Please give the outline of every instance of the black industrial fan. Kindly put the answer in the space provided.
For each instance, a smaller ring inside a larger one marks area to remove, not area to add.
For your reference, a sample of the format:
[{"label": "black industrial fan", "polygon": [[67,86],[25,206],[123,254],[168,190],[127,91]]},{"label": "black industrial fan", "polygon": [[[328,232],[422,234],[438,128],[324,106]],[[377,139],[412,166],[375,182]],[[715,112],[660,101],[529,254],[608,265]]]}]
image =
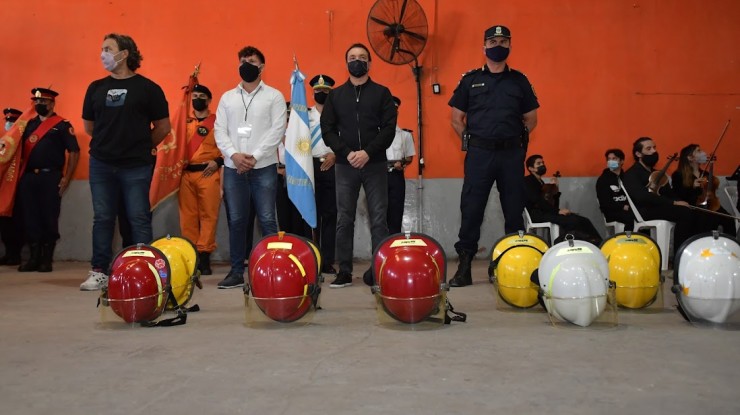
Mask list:
[{"label": "black industrial fan", "polygon": [[421,82],[422,68],[418,62],[418,58],[426,46],[428,35],[428,26],[426,16],[422,8],[416,0],[379,0],[372,6],[367,19],[367,30],[368,40],[372,48],[381,59],[391,64],[398,65],[413,63],[412,72],[415,78],[417,89],[417,134],[419,146],[418,153],[418,163],[419,179],[418,183],[419,197],[419,212],[418,231],[422,233],[423,211],[421,194],[424,163],[423,151]]},{"label": "black industrial fan", "polygon": [[368,39],[374,51],[386,62],[397,65],[406,64],[416,60],[423,50],[427,42],[428,28],[426,16],[422,8],[416,0],[378,0],[371,9],[367,21],[367,29]]}]

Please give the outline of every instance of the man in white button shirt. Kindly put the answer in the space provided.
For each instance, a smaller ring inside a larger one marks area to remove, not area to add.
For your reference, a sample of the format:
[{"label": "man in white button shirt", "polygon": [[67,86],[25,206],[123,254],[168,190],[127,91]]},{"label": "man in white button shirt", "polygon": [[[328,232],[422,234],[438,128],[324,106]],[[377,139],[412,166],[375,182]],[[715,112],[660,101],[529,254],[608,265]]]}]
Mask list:
[{"label": "man in white button shirt", "polygon": [[[410,131],[402,129],[397,125],[394,139],[391,145],[386,151],[386,155],[388,162],[388,199],[387,222],[390,235],[402,232],[402,223],[404,208],[406,186],[404,172],[405,167],[412,162],[415,151],[412,135]],[[401,100],[393,95],[393,100],[397,111],[401,104]]]},{"label": "man in white button shirt", "polygon": [[277,149],[286,129],[286,101],[279,91],[265,84],[261,78],[265,63],[264,55],[256,48],[248,46],[238,51],[240,82],[235,88],[224,93],[218,105],[214,129],[217,146],[224,156],[224,173],[223,178],[224,200],[228,215],[230,254],[231,269],[225,278],[218,284],[218,288],[235,288],[244,286],[244,267],[247,221],[252,203],[263,235],[276,233],[278,229],[275,211],[275,199],[277,180]]}]

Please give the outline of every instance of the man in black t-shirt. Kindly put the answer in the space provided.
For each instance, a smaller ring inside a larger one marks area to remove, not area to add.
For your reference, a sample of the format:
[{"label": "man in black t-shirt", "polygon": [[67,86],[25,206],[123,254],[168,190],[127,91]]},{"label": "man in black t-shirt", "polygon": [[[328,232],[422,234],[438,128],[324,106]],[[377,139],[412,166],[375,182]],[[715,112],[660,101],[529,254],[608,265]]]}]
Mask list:
[{"label": "man in black t-shirt", "polygon": [[92,269],[79,289],[87,291],[97,290],[107,284],[107,275],[112,257],[112,241],[119,196],[123,198],[131,228],[132,243],[149,243],[152,239],[149,193],[155,159],[153,150],[171,130],[167,101],[162,90],[157,84],[135,72],[139,68],[142,57],[133,39],[125,35],[111,33],[104,37],[101,56],[102,64],[111,75],[91,83],[85,95],[82,116],[86,132],[91,136],[89,179],[94,209]]}]

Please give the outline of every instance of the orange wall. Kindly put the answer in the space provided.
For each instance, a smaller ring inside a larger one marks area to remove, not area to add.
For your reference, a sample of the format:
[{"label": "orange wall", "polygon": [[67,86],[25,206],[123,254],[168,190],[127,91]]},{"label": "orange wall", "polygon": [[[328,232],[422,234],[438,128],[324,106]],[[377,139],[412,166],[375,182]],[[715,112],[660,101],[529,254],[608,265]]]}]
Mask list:
[{"label": "orange wall", "polygon": [[[449,124],[448,100],[462,72],[483,64],[482,31],[493,24],[507,24],[513,32],[511,66],[525,71],[541,99],[540,124],[533,136],[531,152],[543,153],[552,171],[558,169],[566,176],[598,176],[604,164],[603,150],[616,145],[628,153],[633,140],[641,135],[654,136],[662,153],[675,152],[691,141],[711,150],[726,120],[735,118],[720,150],[716,174],[729,175],[740,160],[740,53],[736,43],[740,38],[740,0],[651,0],[538,0],[500,2],[487,0],[422,0],[430,26],[430,40],[422,57],[426,178],[461,177],[463,154]],[[31,2],[3,2],[4,23],[0,27],[0,106],[28,107],[31,87],[50,85],[61,93],[56,111],[72,120],[85,155],[89,138],[82,132],[81,107],[88,82],[106,75],[98,56],[103,35],[114,30],[134,37],[145,58],[140,72],[161,84],[173,108],[183,84],[196,63],[202,62],[201,80],[218,95],[238,82],[236,51],[249,43],[266,53],[265,81],[288,95],[293,53],[297,55],[302,70],[310,77],[320,71],[346,80],[343,52],[354,41],[368,42],[365,32],[366,16],[374,2],[367,0],[266,1],[216,0],[209,2],[186,0],[38,0]],[[416,130],[415,87],[409,66],[392,66],[375,57],[371,75],[402,99],[400,125]],[[75,177],[87,178],[87,159],[84,155]],[[431,82],[442,84],[442,95],[431,95]],[[416,176],[415,163],[408,176]]]}]

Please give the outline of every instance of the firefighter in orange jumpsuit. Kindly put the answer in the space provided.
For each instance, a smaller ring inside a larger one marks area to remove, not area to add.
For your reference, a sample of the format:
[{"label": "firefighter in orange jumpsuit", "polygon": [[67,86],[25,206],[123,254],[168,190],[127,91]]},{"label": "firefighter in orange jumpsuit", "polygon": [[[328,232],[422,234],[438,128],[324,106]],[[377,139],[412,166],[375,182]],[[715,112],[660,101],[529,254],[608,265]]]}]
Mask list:
[{"label": "firefighter in orange jumpsuit", "polygon": [[198,84],[194,86],[191,96],[194,117],[187,120],[187,146],[188,164],[184,169],[179,191],[179,210],[182,235],[195,244],[199,257],[199,268],[202,275],[211,275],[210,254],[216,249],[216,232],[221,200],[220,170],[223,165],[223,159],[216,145],[213,128],[217,116],[208,109],[212,99],[211,91],[205,86]]}]

